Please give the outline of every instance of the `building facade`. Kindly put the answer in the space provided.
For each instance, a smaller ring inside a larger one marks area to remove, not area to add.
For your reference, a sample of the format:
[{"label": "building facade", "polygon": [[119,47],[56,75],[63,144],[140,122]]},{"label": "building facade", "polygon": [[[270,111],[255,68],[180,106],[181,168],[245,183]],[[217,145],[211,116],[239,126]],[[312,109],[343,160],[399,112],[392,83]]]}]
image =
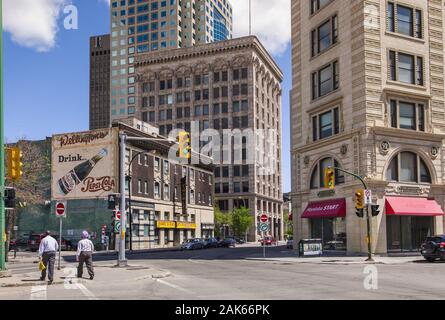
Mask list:
[{"label": "building facade", "polygon": [[111,121],[126,118],[135,114],[136,110],[135,81],[135,70],[134,61],[137,56],[144,53],[168,49],[188,47],[232,38],[232,6],[228,0],[190,0],[186,1],[170,0],[159,1],[155,0],[112,0],[110,9],[111,19],[111,92],[110,100],[111,106]]},{"label": "building facade", "polygon": [[119,230],[112,228],[114,213],[108,206],[108,195],[119,195],[120,178],[119,134],[124,132],[127,136],[155,139],[148,141],[129,141],[126,145],[125,167],[127,210],[127,247],[134,250],[177,246],[187,239],[212,237],[214,233],[213,184],[213,164],[200,164],[196,165],[182,164],[176,156],[171,156],[170,149],[178,145],[158,135],[158,129],[133,118],[129,118],[121,122],[114,122],[110,128],[54,135],[52,139],[51,195],[52,203],[51,212],[55,212],[55,201],[67,201],[67,216],[64,223],[67,239],[79,240],[81,230],[87,230],[93,233],[93,237],[100,248],[102,227],[112,241],[111,248],[115,248],[114,233],[119,240]]},{"label": "building facade", "polygon": [[275,148],[267,152],[269,173],[263,170],[264,162],[260,162],[260,143],[248,142],[243,138],[236,151],[233,146],[225,147],[233,155],[225,155],[221,153],[211,154],[216,166],[215,173],[215,193],[216,203],[223,212],[244,206],[250,208],[252,216],[256,218],[249,234],[250,241],[256,241],[260,236],[257,231],[258,216],[265,212],[270,216],[271,234],[282,240],[283,235],[281,156],[281,90],[282,72],[255,36],[220,42],[187,48],[145,54],[136,58],[136,117],[159,127],[161,135],[167,136],[174,129],[198,132],[197,139],[192,134],[192,147],[197,151],[205,147],[205,141],[199,141],[199,134],[206,130],[211,130],[218,135],[218,140],[224,145],[224,137],[228,137],[235,131],[250,132],[255,135],[265,132],[271,132],[275,141]]},{"label": "building facade", "polygon": [[367,252],[366,220],[357,216],[355,206],[355,191],[363,186],[357,180],[337,170],[335,191],[324,190],[323,174],[326,167],[338,167],[363,177],[372,191],[372,202],[380,206],[381,215],[371,218],[371,242],[373,252],[382,254],[418,250],[426,236],[444,232],[444,167],[445,99],[443,34],[445,9],[442,1],[389,0],[352,1],[326,0],[292,1],[292,43],[293,85],[291,97],[292,151],[292,199],[295,243],[304,238],[322,238],[326,250],[342,250],[350,254]]},{"label": "building facade", "polygon": [[99,36],[90,37],[90,91],[89,126],[90,130],[109,127],[110,121],[110,58],[111,54],[110,47],[110,35],[103,35]]}]

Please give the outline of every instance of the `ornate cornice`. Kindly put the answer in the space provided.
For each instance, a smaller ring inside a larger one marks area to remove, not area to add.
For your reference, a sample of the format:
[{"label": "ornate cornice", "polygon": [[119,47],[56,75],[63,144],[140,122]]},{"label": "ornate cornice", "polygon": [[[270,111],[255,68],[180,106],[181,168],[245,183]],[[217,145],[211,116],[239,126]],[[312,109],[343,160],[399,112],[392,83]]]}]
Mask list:
[{"label": "ornate cornice", "polygon": [[[140,68],[149,67],[158,64],[177,62],[188,59],[205,58],[227,53],[231,53],[248,49],[253,49],[257,55],[261,58],[277,79],[281,82],[283,79],[283,73],[279,67],[258,39],[254,36],[249,36],[230,40],[217,42],[209,44],[201,45],[185,48],[157,51],[139,55],[135,59],[135,68]],[[232,60],[229,64],[230,66],[233,62]]]}]

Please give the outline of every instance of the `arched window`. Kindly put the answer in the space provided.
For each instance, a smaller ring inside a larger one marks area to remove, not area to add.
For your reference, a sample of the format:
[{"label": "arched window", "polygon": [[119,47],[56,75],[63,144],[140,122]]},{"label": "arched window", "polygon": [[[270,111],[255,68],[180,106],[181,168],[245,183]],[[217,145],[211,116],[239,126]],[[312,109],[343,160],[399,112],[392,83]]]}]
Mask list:
[{"label": "arched window", "polygon": [[391,162],[387,170],[386,175],[386,179],[389,181],[405,182],[424,183],[432,183],[431,175],[423,159],[418,155],[414,153],[410,152],[401,152],[394,157]]},{"label": "arched window", "polygon": [[[334,166],[335,167],[339,167],[338,161],[332,158],[324,158],[319,161],[314,168],[311,175],[311,179],[310,188],[313,189],[319,189],[324,187],[324,172],[326,168]],[[345,178],[343,173],[337,170],[336,169],[335,180],[336,185],[345,183]]]}]

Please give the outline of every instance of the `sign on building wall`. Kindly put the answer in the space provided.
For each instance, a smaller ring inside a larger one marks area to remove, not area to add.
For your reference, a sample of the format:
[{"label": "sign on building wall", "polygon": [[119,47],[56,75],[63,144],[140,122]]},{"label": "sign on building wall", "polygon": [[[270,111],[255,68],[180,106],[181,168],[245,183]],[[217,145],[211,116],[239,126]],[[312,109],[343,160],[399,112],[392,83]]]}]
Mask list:
[{"label": "sign on building wall", "polygon": [[106,198],[110,194],[116,193],[118,186],[117,174],[118,164],[118,133],[117,128],[112,128],[85,132],[56,135],[52,138],[52,200]]}]

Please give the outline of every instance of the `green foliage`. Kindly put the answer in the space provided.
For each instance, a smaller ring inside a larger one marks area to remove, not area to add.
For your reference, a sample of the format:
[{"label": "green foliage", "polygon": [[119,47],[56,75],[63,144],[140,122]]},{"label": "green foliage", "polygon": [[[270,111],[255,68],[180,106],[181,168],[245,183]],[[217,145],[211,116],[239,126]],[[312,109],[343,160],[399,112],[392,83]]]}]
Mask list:
[{"label": "green foliage", "polygon": [[293,221],[291,220],[289,220],[289,210],[284,208],[283,213],[284,224],[286,235],[291,236],[293,236]]},{"label": "green foliage", "polygon": [[246,207],[241,207],[241,208],[233,210],[232,217],[232,224],[233,230],[235,235],[240,236],[245,234],[251,226],[253,222],[253,218],[250,213],[249,209],[245,208]]},{"label": "green foliage", "polygon": [[232,227],[232,213],[224,213],[217,207],[214,208],[215,222],[215,236],[220,237],[222,237],[221,230],[223,226],[227,226]]}]

